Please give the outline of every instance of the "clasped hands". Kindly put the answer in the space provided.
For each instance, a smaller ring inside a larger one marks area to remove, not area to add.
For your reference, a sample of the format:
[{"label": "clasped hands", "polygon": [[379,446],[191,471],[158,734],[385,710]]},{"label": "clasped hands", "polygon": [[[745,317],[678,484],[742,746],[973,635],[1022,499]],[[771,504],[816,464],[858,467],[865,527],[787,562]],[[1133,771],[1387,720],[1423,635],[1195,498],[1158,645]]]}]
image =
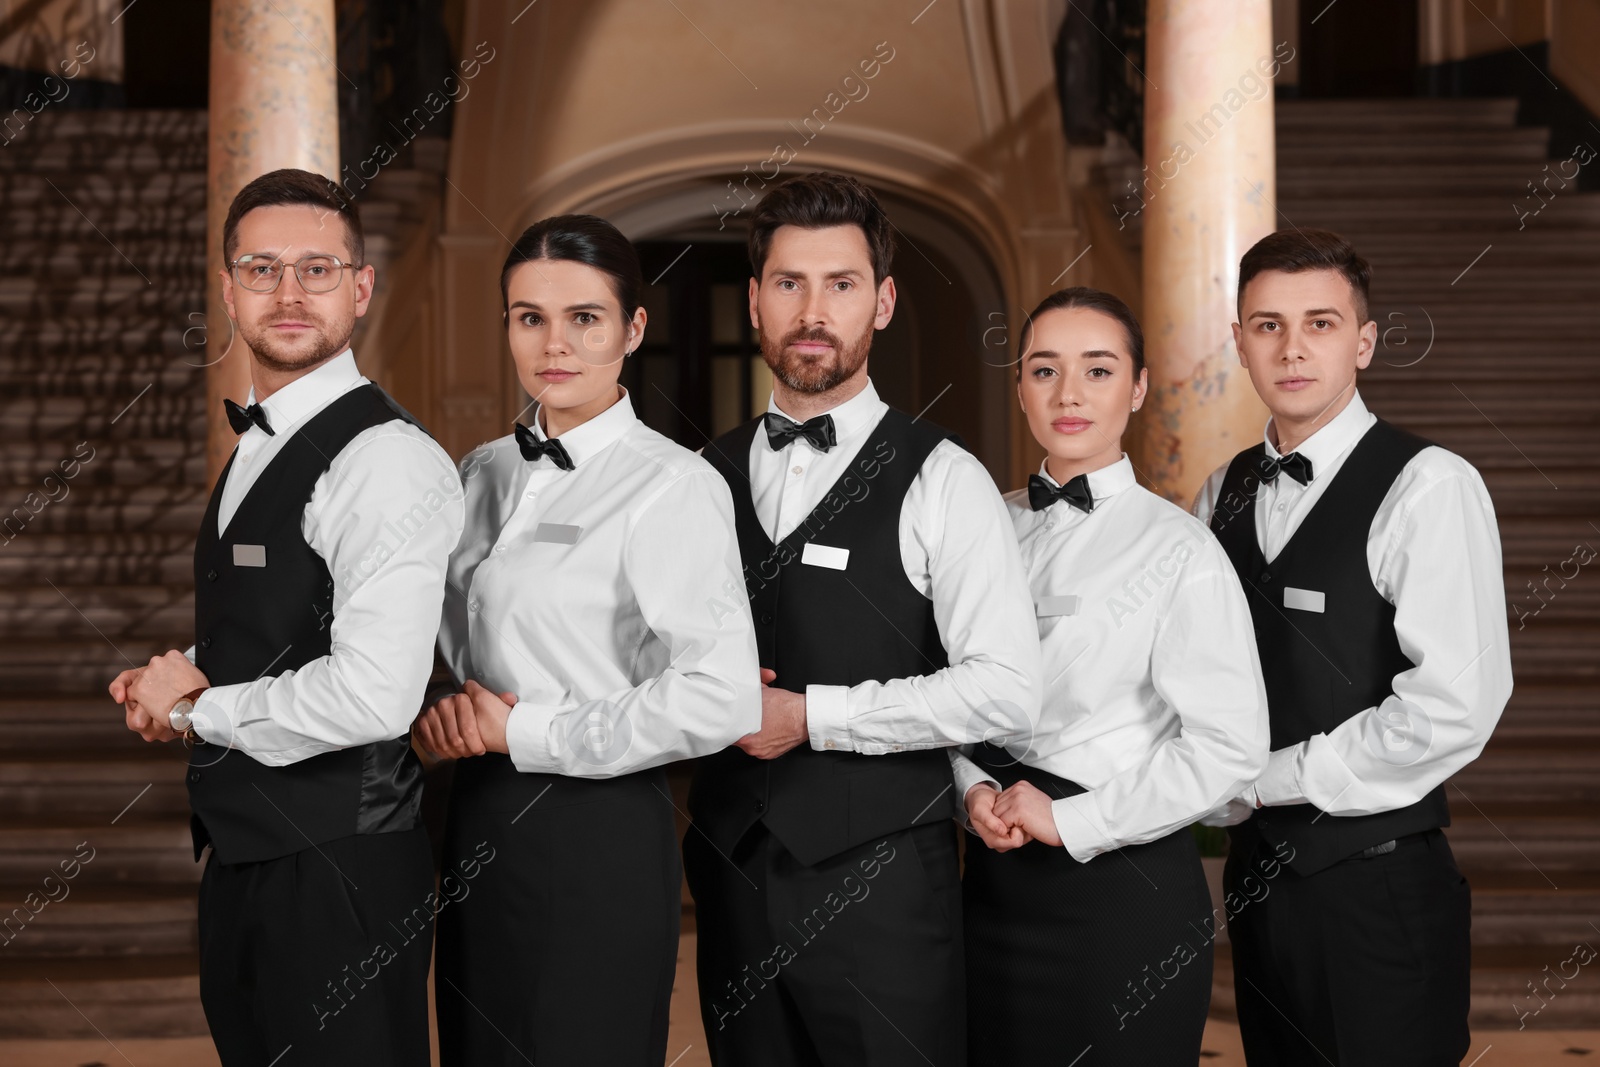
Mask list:
[{"label": "clasped hands", "polygon": [[414,733],[425,750],[440,758],[466,758],[492,752],[508,754],[506,727],[512,707],[517,703],[517,696],[510,692],[495,694],[474,680],[467,680],[463,692],[442,698],[420,714],[414,725]]},{"label": "clasped hands", "polygon": [[999,852],[1009,851],[1035,839],[1049,846],[1061,847],[1062,841],[1056,827],[1050,797],[1027,781],[1018,781],[1002,792],[987,783],[980,783],[968,789],[965,802],[971,825],[987,846]]},{"label": "clasped hands", "polygon": [[161,656],[153,657],[147,666],[122,671],[109,685],[110,696],[125,707],[125,726],[148,742],[163,742],[175,739],[178,735],[169,724],[168,713],[181,697],[195,689],[209,687],[209,680],[180,650],[170,650]]}]

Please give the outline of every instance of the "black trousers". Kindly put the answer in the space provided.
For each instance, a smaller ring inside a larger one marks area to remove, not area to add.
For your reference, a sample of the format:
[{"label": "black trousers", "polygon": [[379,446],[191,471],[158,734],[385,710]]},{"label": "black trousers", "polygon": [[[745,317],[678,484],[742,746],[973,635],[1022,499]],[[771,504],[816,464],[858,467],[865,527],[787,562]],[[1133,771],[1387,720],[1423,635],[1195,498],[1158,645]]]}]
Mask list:
[{"label": "black trousers", "polygon": [[1469,1047],[1471,893],[1441,830],[1401,838],[1393,852],[1366,859],[1353,857],[1308,877],[1271,862],[1270,847],[1262,843],[1254,856],[1231,853],[1225,871],[1227,894],[1240,902],[1228,925],[1233,954],[1237,1011],[1249,1067],[1298,1067],[1311,1063],[1353,1067],[1439,1067],[1459,1064]]},{"label": "black trousers", "polygon": [[433,937],[433,868],[425,829],[341,838],[274,860],[224,866],[211,855],[202,876],[199,897],[200,983],[202,1006],[224,1067],[348,1067],[361,1062],[426,1067],[430,1062],[427,981]]},{"label": "black trousers", "polygon": [[573,1067],[599,1064],[635,1067],[665,1063],[669,1009],[680,932],[682,877],[672,805],[664,771],[658,769],[609,779],[590,780],[507,771],[509,760],[484,756],[457,767],[444,845],[436,986],[442,1067]]},{"label": "black trousers", "polygon": [[759,823],[724,857],[693,827],[684,842],[685,869],[697,905],[699,998],[712,1061],[718,1067],[958,1067],[965,1063],[965,1015],[960,893],[955,825],[944,821],[895,832],[809,867],[800,863]]},{"label": "black trousers", "polygon": [[[1198,1062],[1211,993],[1216,925],[1198,847],[1186,828],[1157,841],[1116,849],[1082,864],[1062,848],[1033,842],[1002,854],[989,849],[975,836],[968,838],[963,888],[966,922],[970,1062],[975,1067],[1056,1064],[1078,1067],[1191,1067]],[[1055,799],[1084,792],[1080,785],[1007,759],[988,768],[1004,786],[1025,778]]]}]

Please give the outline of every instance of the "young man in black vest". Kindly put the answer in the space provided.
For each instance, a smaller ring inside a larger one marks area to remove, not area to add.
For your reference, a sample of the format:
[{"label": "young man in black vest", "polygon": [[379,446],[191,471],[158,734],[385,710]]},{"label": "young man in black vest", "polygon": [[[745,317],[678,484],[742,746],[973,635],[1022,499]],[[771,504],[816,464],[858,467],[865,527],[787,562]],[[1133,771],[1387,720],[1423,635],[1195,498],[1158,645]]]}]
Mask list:
[{"label": "young man in black vest", "polygon": [[1036,627],[1012,527],[990,475],[951,433],[884,405],[866,373],[872,333],[888,324],[894,309],[891,226],[871,190],[850,176],[822,173],[789,180],[768,193],[752,218],[749,306],[774,383],[767,413],[707,445],[703,454],[729,482],[765,684],[762,729],[717,756],[701,759],[688,802],[694,823],[685,843],[685,868],[697,905],[699,996],[714,1063],[720,1065],[957,1065],[965,1062],[962,926],[949,747],[1004,732],[1032,731],[1042,689]]},{"label": "young man in black vest", "polygon": [[187,736],[193,744],[187,777],[196,860],[211,845],[200,888],[201,1000],[225,1067],[373,1063],[425,1066],[429,1061],[427,989],[434,911],[431,851],[419,817],[422,772],[408,738],[433,661],[449,557],[464,519],[460,481],[448,455],[378,387],[359,374],[349,345],[356,319],[366,313],[374,282],[355,208],[343,190],[318,174],[282,169],[253,180],[235,197],[225,224],[224,302],[252,361],[248,406],[225,402],[239,443],[213,491],[195,549],[196,645],[120,675],[110,686],[131,728],[152,742]]},{"label": "young man in black vest", "polygon": [[1250,1067],[1322,1063],[1366,1067],[1456,1065],[1469,1048],[1470,892],[1440,828],[1450,824],[1443,782],[1480,754],[1510,695],[1511,675],[1500,548],[1492,504],[1479,474],[1465,460],[1372,416],[1357,393],[1356,376],[1373,357],[1378,328],[1368,315],[1369,265],[1336,233],[1292,230],[1269,235],[1241,259],[1235,340],[1239,358],[1271,414],[1263,440],[1208,479],[1195,504],[1229,554],[1249,598],[1269,701],[1272,755],[1265,774],[1213,821],[1231,825],[1232,849],[1224,872],[1229,898],[1243,902],[1229,919],[1237,1008]]}]

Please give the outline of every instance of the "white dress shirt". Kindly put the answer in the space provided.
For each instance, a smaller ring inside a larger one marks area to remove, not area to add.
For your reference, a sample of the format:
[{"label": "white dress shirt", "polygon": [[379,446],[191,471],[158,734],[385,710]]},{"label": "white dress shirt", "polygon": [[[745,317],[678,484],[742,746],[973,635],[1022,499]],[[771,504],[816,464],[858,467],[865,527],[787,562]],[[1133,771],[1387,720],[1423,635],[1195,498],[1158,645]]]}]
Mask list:
[{"label": "white dress shirt", "polygon": [[[948,439],[934,448],[913,480],[900,509],[898,535],[902,565],[912,585],[930,599],[949,665],[931,674],[848,686],[806,685],[807,724],[812,749],[877,754],[944,747],[982,739],[996,715],[1016,729],[1028,729],[1037,721],[1041,687],[1039,650],[1023,571],[1002,500],[988,472],[972,454]],[[823,452],[801,437],[775,452],[760,428],[752,441],[749,465],[753,505],[764,532],[776,543],[795,531],[848,469],[888,409],[869,380],[861,392],[831,409],[837,444]],[[839,611],[871,610],[867,604],[839,604]],[[796,420],[770,399],[768,411]]]},{"label": "white dress shirt", "polygon": [[[1042,511],[1032,511],[1026,489],[1006,495],[1036,609],[1047,682],[1038,731],[1006,746],[1013,758],[1084,786],[1088,792],[1052,802],[1054,821],[1067,851],[1080,862],[1124,846],[1153,841],[1183,828],[1238,794],[1266,765],[1269,736],[1267,708],[1249,607],[1227,554],[1200,521],[1138,485],[1127,457],[1087,475],[1094,508],[1087,513],[1060,499]],[[962,756],[953,757],[960,796],[989,775]]]},{"label": "white dress shirt", "polygon": [[[1492,504],[1479,473],[1465,460],[1439,447],[1428,447],[1411,459],[1384,498],[1367,533],[1366,554],[1374,588],[1397,609],[1394,624],[1400,648],[1416,666],[1395,676],[1392,694],[1378,705],[1355,714],[1329,732],[1272,753],[1268,767],[1250,791],[1206,821],[1219,825],[1243,820],[1255,806],[1310,803],[1331,815],[1360,816],[1412,805],[1479,755],[1511,694],[1512,680],[1499,536]],[[1312,462],[1312,481],[1304,486],[1285,474],[1259,488],[1255,503],[1255,533],[1268,563],[1279,554],[1343,465],[1355,445],[1376,421],[1357,393],[1341,412],[1294,450]],[[1218,501],[1227,465],[1211,475],[1197,496],[1193,512],[1205,522],[1228,501]],[[1270,420],[1265,435],[1267,456],[1279,457]]]},{"label": "white dress shirt", "polygon": [[[467,498],[466,530],[450,562],[450,588],[438,644],[458,683],[473,679],[497,693],[517,695],[507,726],[508,753],[518,770],[599,779],[719,751],[762,726],[759,666],[727,484],[709,463],[638,421],[625,389],[613,406],[558,437],[574,465],[562,471],[549,456],[526,461],[513,435],[483,445],[462,462]],[[544,439],[542,407],[534,419],[535,436]]]},{"label": "white dress shirt", "polygon": [[[194,729],[206,741],[233,747],[272,767],[290,764],[318,754],[406,735],[418,712],[431,668],[431,648],[441,612],[446,562],[463,524],[462,488],[450,456],[421,429],[398,419],[362,431],[337,455],[317,482],[302,514],[301,531],[309,547],[323,559],[334,581],[331,654],[275,676],[207,689],[195,706]],[[366,384],[349,349],[260,401],[274,434],[251,425],[239,440],[220,496],[217,533],[221,535],[258,477],[298,429],[345,393]],[[247,403],[256,403],[253,387]]]}]

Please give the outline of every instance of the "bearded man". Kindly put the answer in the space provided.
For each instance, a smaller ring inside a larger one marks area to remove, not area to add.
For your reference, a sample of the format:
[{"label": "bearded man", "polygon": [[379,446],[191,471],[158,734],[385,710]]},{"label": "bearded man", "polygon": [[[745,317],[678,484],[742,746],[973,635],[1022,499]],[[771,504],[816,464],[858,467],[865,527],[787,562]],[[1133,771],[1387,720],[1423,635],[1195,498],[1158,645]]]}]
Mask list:
[{"label": "bearded man", "polygon": [[693,825],[684,843],[685,869],[696,904],[700,1001],[714,1064],[963,1065],[966,1054],[961,905],[950,748],[1007,732],[1028,732],[1037,719],[1042,683],[1034,612],[1010,519],[990,475],[953,434],[881,402],[866,372],[872,334],[889,324],[895,305],[892,226],[872,191],[849,175],[817,173],[788,180],[766,194],[751,220],[749,310],[775,381],[767,412],[707,445],[703,453],[729,483],[764,681],[762,729],[698,765],[689,800]]}]

